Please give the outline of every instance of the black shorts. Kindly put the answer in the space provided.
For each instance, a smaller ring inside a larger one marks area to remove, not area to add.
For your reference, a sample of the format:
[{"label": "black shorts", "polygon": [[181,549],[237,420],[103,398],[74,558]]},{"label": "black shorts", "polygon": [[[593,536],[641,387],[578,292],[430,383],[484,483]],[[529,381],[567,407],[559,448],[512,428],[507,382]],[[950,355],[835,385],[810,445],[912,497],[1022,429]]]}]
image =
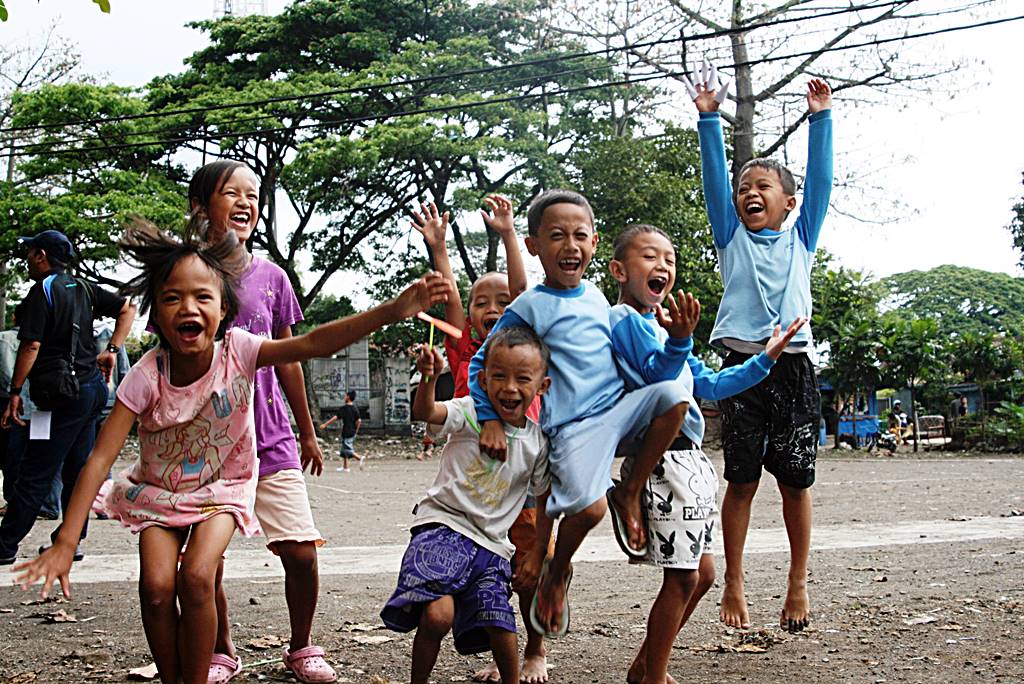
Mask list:
[{"label": "black shorts", "polygon": [[[774,476],[780,484],[798,488],[809,488],[814,482],[820,418],[820,397],[813,365],[807,355],[783,353],[767,377],[757,385],[735,396],[719,401],[722,412],[722,438],[725,466],[724,476],[727,481],[742,484],[760,480],[762,467]],[[737,366],[750,358],[750,354],[730,351],[724,362],[723,367]]]}]

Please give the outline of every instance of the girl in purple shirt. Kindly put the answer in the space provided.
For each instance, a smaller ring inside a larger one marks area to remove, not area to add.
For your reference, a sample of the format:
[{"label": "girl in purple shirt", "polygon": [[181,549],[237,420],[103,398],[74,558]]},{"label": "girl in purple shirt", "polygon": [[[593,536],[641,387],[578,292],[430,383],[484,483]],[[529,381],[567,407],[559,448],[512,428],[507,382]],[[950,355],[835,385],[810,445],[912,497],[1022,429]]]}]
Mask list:
[{"label": "girl in purple shirt", "polygon": [[[313,475],[320,476],[324,463],[306,398],[302,367],[298,362],[258,369],[254,389],[254,412],[259,470],[255,512],[267,540],[268,548],[280,558],[285,571],[285,589],[292,636],[283,656],[285,665],[302,682],[334,682],[337,675],[325,659],[323,649],[312,644],[310,638],[319,589],[317,547],[325,543],[313,521],[303,473],[307,466]],[[240,161],[222,160],[205,165],[195,173],[188,188],[191,211],[204,214],[208,221],[208,240],[217,241],[230,229],[244,245],[252,233],[260,216],[260,183],[253,171]],[[238,289],[240,308],[232,326],[264,338],[276,339],[292,337],[292,326],[304,318],[287,274],[279,266],[252,254],[248,267],[241,277]],[[240,672],[242,666],[231,639],[226,596],[221,582],[223,562],[217,576],[218,638],[209,674],[209,684],[223,684]],[[290,404],[300,434],[297,445],[283,398]]]}]

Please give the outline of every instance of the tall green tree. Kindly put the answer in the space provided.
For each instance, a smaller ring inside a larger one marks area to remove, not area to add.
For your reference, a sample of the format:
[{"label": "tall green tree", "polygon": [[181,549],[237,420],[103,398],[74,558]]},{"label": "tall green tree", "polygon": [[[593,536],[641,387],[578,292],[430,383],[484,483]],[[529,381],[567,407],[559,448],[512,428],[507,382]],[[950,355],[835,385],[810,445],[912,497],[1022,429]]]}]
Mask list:
[{"label": "tall green tree", "polygon": [[925,271],[912,271],[891,276],[881,281],[887,295],[883,304],[888,309],[899,309],[915,317],[935,320],[942,335],[947,338],[959,333],[972,332],[980,334],[1005,332],[1015,336],[1024,330],[1024,278],[1017,278],[1004,274],[951,265],[945,265]]},{"label": "tall green tree", "polygon": [[946,360],[944,356],[938,323],[934,319],[911,318],[904,312],[891,312],[884,317],[880,345],[877,353],[881,363],[881,372],[884,379],[893,387],[908,387],[911,397],[911,420],[914,427],[914,452],[918,451],[919,426],[917,412],[917,393],[922,383],[941,373]]}]

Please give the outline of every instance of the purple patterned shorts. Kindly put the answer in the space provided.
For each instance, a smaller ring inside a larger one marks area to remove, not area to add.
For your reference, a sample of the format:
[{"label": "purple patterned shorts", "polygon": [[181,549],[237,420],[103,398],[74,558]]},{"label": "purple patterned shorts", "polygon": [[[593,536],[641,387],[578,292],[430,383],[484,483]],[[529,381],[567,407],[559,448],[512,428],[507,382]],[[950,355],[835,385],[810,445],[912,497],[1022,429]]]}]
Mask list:
[{"label": "purple patterned shorts", "polygon": [[407,632],[417,629],[424,605],[447,595],[454,598],[454,639],[456,650],[464,655],[490,651],[490,638],[485,628],[492,627],[516,633],[515,615],[511,605],[511,569],[509,561],[480,546],[465,536],[443,525],[429,524],[412,528],[412,538],[403,558],[397,588],[380,613],[383,623],[392,631]]}]

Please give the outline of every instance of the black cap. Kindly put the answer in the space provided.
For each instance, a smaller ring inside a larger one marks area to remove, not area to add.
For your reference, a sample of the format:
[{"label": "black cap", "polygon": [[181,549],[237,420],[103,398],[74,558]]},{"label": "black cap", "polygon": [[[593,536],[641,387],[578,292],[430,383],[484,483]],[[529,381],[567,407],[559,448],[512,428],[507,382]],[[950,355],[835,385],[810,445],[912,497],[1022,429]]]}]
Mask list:
[{"label": "black cap", "polygon": [[27,246],[44,251],[49,258],[67,264],[75,254],[71,243],[67,236],[57,230],[46,230],[33,237],[19,237],[19,242]]}]

